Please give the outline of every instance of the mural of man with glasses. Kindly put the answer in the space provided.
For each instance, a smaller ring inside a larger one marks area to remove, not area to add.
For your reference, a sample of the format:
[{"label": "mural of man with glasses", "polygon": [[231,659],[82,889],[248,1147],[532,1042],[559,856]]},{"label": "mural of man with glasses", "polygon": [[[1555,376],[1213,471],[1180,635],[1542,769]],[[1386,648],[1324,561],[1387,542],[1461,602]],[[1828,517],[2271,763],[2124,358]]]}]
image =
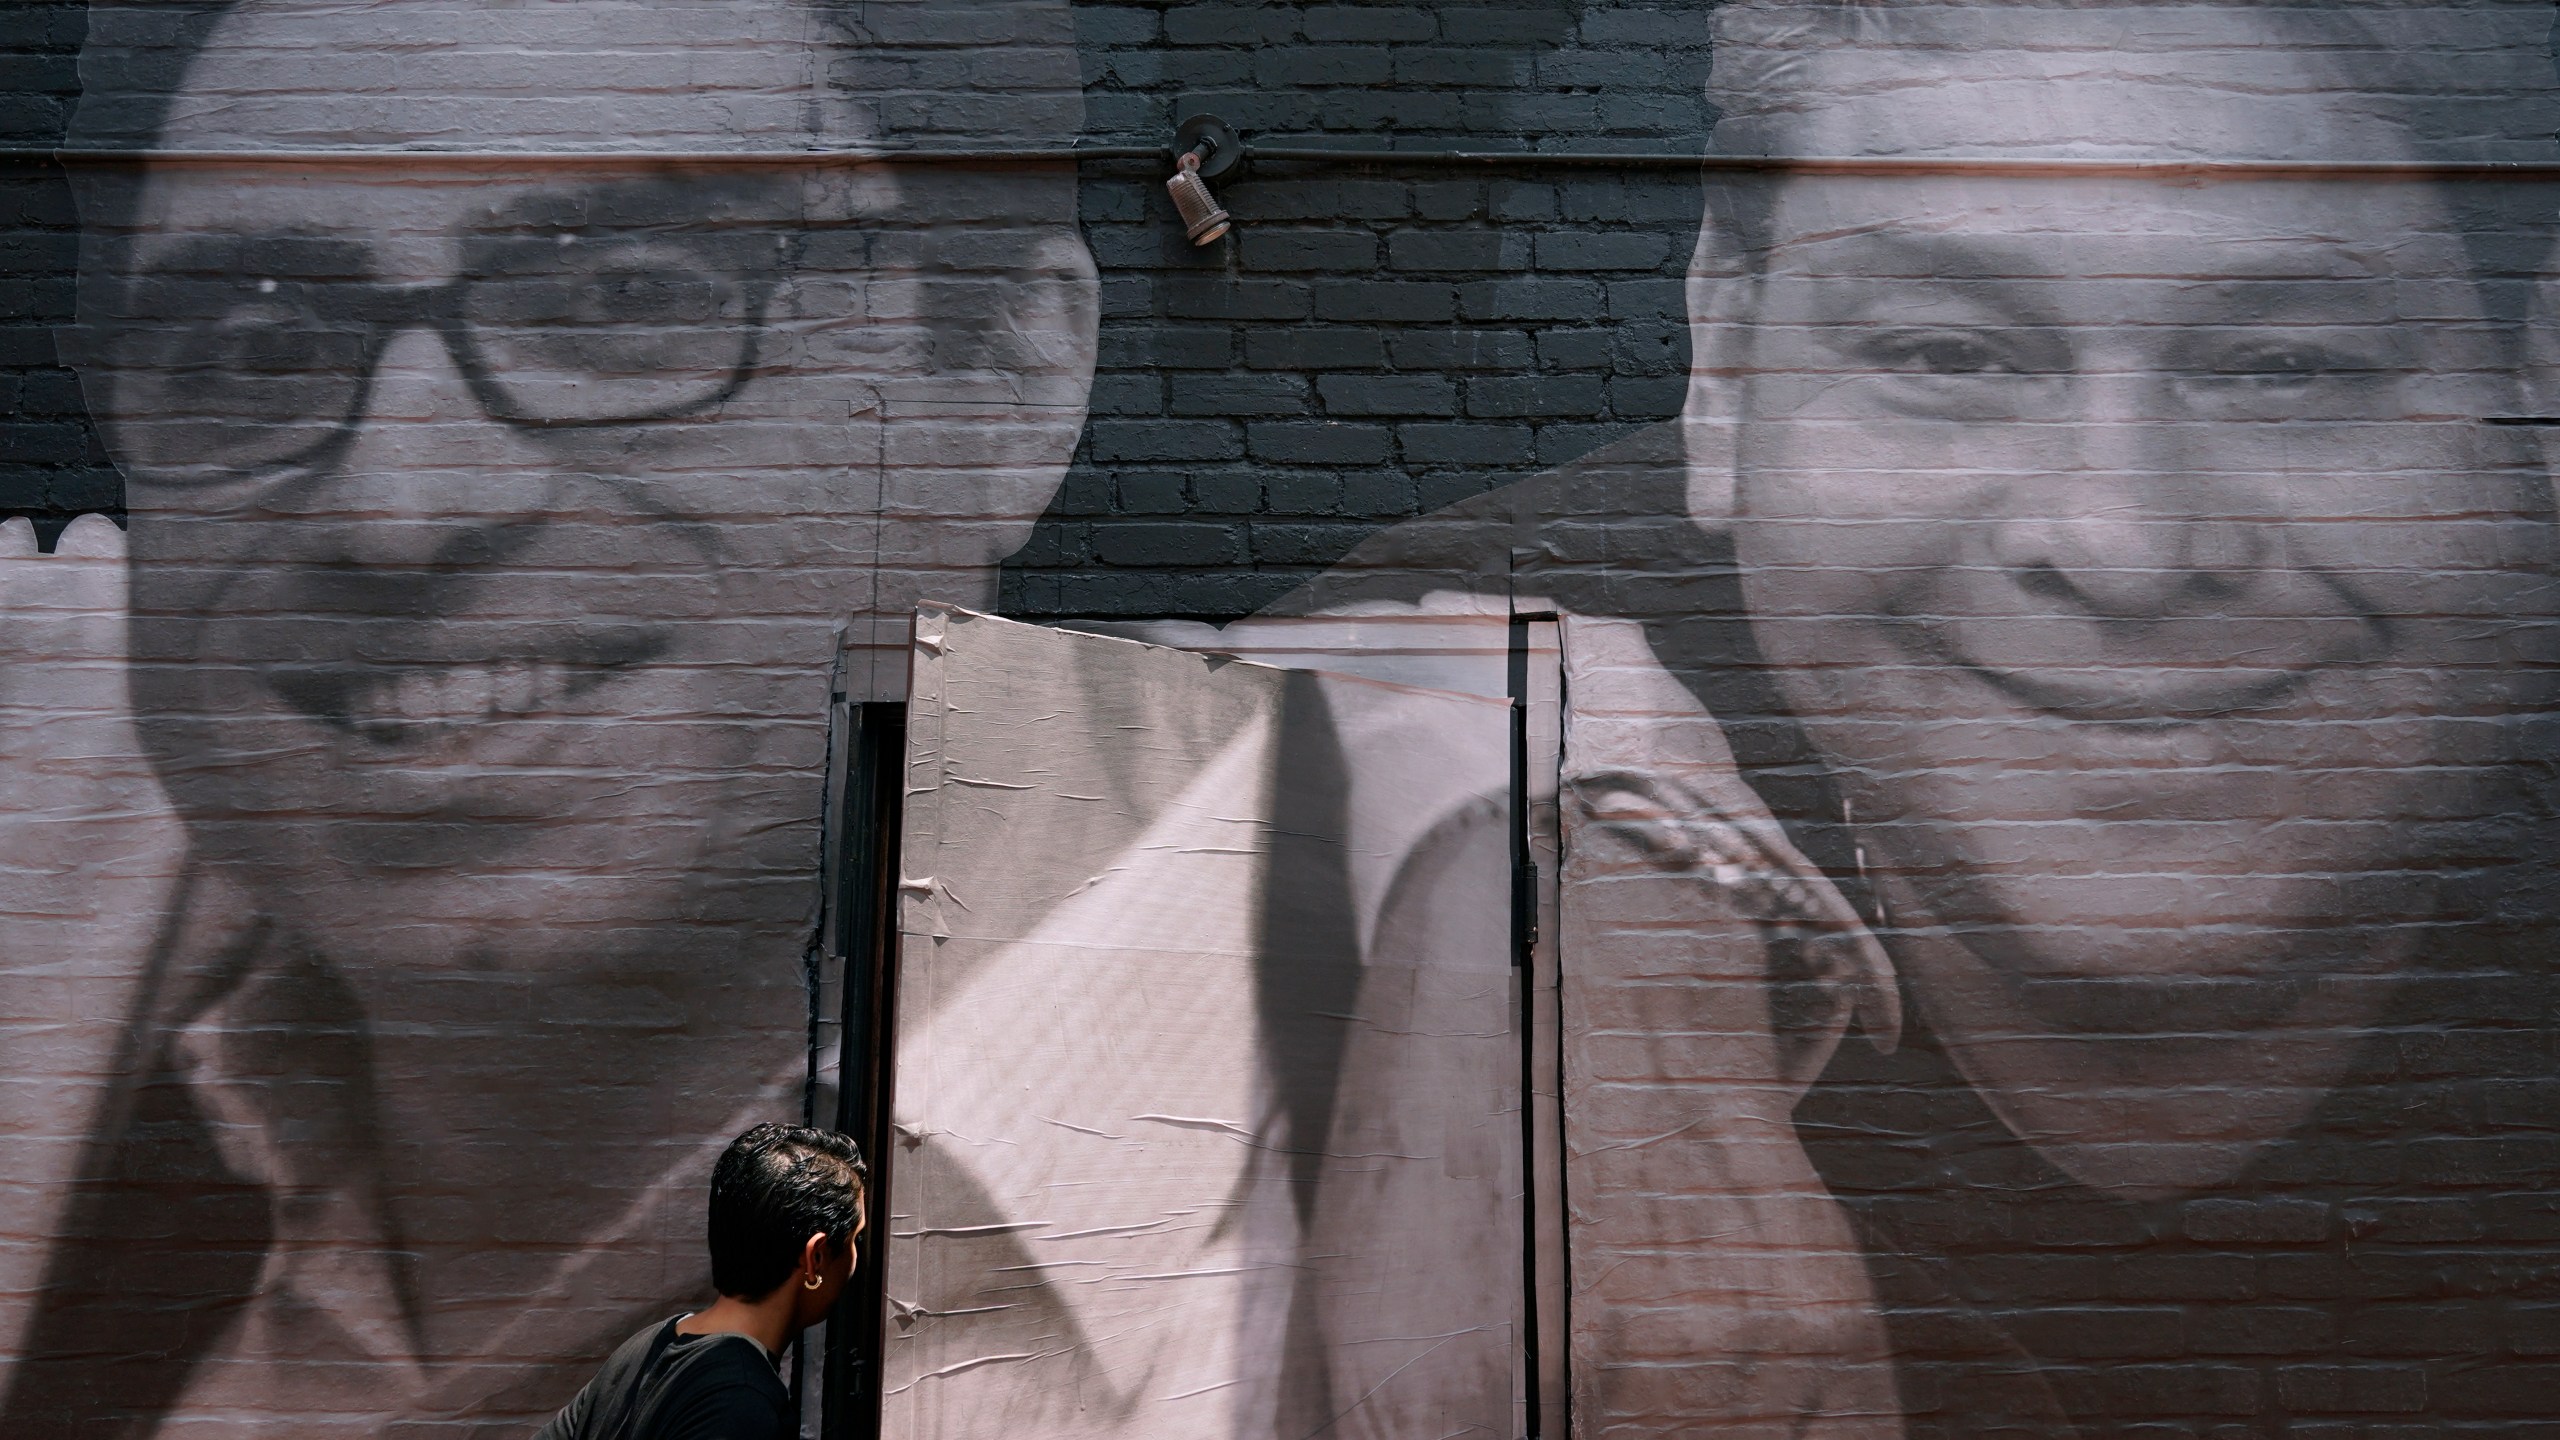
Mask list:
[{"label": "mural of man with glasses", "polygon": [[83,171],[79,369],[130,493],[133,697],[144,744],[187,830],[188,860],[145,975],[125,1068],[17,1364],[0,1429],[132,1435],[514,1433],[554,1409],[599,1344],[699,1289],[691,1186],[724,1136],[800,1106],[825,720],[831,677],[857,701],[898,696],[905,615],[920,599],[987,605],[995,570],[1054,490],[1083,419],[1096,300],[1063,168],[775,163],[772,153],[817,148],[1020,149],[1077,132],[1079,84],[1064,5],[642,0],[241,0],[93,6],[74,144],[158,154]]},{"label": "mural of man with glasses", "polygon": [[[1713,12],[1716,154],[1883,162],[1713,171],[1688,291],[1695,366],[1685,424],[1384,536],[1292,606],[1567,611],[1562,1049],[1575,1429],[1578,1435],[2099,1436],[2515,1433],[2547,1416],[2555,1288],[2551,802],[2545,729],[2560,652],[2549,463],[2523,413],[2547,413],[2551,191],[2477,162],[2551,161],[2557,103],[2547,5],[1739,2]],[[1460,1378],[1407,1346],[1348,1382],[1403,1387],[1417,1415]],[[1429,1296],[1352,1339],[1435,1333]],[[1352,1193],[1337,1203],[1346,1234],[1401,1206]],[[1434,1265],[1447,1274],[1472,1242],[1452,1226]],[[1397,1093],[1385,1068],[1343,1086]]]}]

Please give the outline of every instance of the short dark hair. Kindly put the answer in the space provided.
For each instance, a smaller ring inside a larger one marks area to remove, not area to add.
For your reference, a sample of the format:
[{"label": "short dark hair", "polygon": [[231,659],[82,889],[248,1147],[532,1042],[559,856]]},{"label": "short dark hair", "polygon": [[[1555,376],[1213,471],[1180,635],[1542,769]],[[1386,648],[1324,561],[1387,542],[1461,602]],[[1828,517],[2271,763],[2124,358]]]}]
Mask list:
[{"label": "short dark hair", "polygon": [[824,1232],[837,1245],[849,1244],[863,1221],[867,1167],[856,1143],[842,1134],[803,1126],[764,1122],[746,1131],[730,1144],[715,1165],[710,1184],[708,1237],[715,1287],[721,1295],[757,1300],[771,1293],[791,1275],[810,1236]]},{"label": "short dark hair", "polygon": [[[2264,49],[2335,77],[2333,93],[2400,125],[2402,154],[2296,156],[2324,160],[2535,161],[2547,158],[2555,103],[2552,62],[2560,57],[2548,5],[2526,0],[2397,0],[2367,4],[2209,0],[2199,8],[2245,18],[2259,29]],[[1713,7],[1708,102],[1714,116],[1709,153],[1722,156],[1788,156],[1804,123],[1852,83],[1818,75],[1822,60],[1867,50],[1900,51],[1928,61],[1941,87],[1966,81],[1948,62],[1969,56],[1976,67],[1997,64],[2003,51],[2062,48],[2051,20],[2072,12],[2139,16],[2151,0],[1722,0]],[[2518,321],[2549,256],[2547,201],[2527,185],[2431,180],[2473,265],[2473,283],[2492,318]],[[1777,197],[1792,177],[1786,173],[1712,170],[1705,176],[1705,226],[1698,260],[1712,273],[1756,277],[1764,271]],[[2132,29],[2084,41],[2148,78],[2147,66],[2206,53],[2168,5],[2168,18],[2148,37]],[[1892,128],[1876,127],[1874,155],[1901,153]],[[1856,94],[1893,96],[1896,92],[1871,76],[1855,78]],[[2209,100],[2217,87],[2198,80],[2195,91]],[[2222,92],[2258,91],[2256,80]]]}]

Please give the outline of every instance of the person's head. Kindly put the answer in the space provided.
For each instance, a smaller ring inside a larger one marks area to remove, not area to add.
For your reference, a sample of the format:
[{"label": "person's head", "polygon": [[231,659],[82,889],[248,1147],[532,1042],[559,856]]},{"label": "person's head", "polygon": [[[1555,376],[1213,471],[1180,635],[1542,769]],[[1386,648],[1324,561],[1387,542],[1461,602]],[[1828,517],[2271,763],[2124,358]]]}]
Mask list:
[{"label": "person's head", "polygon": [[722,1296],[757,1303],[790,1286],[794,1332],[817,1322],[831,1308],[854,1269],[856,1241],[867,1223],[866,1165],[855,1142],[838,1133],[802,1126],[765,1122],[739,1135],[716,1161],[710,1186],[707,1229],[714,1287]]},{"label": "person's head", "polygon": [[[1849,801],[1893,920],[1954,940],[1902,952],[1925,1012],[1958,1042],[1984,1033],[2211,1039],[2295,1024],[2323,989],[2404,964],[2435,914],[2439,875],[2488,862],[2481,828],[2508,807],[2523,718],[2547,702],[2555,644],[2550,489],[2529,431],[2482,423],[2523,406],[2525,293],[2542,258],[2550,202],[2520,186],[2428,175],[2101,173],[2071,167],[1717,176],[1693,274],[1692,513],[1732,535],[1758,646]],[[1942,160],[2392,162],[2551,158],[2555,100],[2545,5],[1738,1],[1717,17],[1718,154]]]},{"label": "person's head", "polygon": [[[919,598],[984,603],[998,563],[1046,505],[1080,429],[1095,340],[1095,279],[1076,226],[1072,166],[774,164],[734,154],[825,148],[1021,149],[1073,136],[1082,103],[1065,0],[241,0],[225,4],[100,3],[92,13],[77,144],[231,152],[410,147],[475,158],[103,166],[84,171],[79,353],[91,401],[127,481],[134,552],[135,694],[146,736],[203,854],[261,877],[261,901],[345,957],[390,950],[403,974],[472,967],[610,970],[688,925],[799,926],[806,910],[830,672],[840,641],[881,642]],[[563,161],[596,150],[644,159]]]}]

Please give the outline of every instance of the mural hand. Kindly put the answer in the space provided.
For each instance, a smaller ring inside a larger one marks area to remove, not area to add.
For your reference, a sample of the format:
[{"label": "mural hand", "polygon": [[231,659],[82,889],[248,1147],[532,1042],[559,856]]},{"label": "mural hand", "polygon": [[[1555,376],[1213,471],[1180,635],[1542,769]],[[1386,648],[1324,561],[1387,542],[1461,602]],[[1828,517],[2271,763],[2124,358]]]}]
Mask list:
[{"label": "mural hand", "polygon": [[1881,1044],[1899,1021],[1882,953],[1817,870],[1797,856],[1736,771],[1713,722],[1656,663],[1632,623],[1574,620],[1565,631],[1575,721],[1569,731],[1560,927],[1576,1421],[1595,1437],[1782,1434],[1884,1440],[1901,1435],[1900,1407],[1872,1284],[1846,1212],[1824,1186],[1793,1127],[1793,1108],[1855,1014]]}]

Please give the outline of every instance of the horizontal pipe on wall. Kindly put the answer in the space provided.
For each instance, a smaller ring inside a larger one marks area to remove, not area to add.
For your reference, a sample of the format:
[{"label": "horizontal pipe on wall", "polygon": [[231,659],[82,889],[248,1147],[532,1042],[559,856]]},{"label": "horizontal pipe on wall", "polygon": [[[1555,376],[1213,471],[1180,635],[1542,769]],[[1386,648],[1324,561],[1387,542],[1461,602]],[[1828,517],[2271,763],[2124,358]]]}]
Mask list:
[{"label": "horizontal pipe on wall", "polygon": [[2155,160],[2106,158],[1924,157],[1758,157],[1659,153],[1362,150],[1247,145],[1247,160],[1289,163],[1492,168],[1695,168],[1709,171],[1890,176],[1911,175],[2132,176],[2142,178],[2403,178],[2560,179],[2560,161]]},{"label": "horizontal pipe on wall", "polygon": [[795,166],[856,166],[874,164],[1053,164],[1087,160],[1155,160],[1171,164],[1169,148],[1130,146],[1002,150],[928,150],[894,151],[843,149],[709,151],[591,150],[463,150],[337,147],[306,149],[215,150],[99,149],[12,147],[0,150],[0,159],[54,161],[69,164],[272,165],[354,165],[398,163],[416,167],[651,165],[674,164],[763,168]]},{"label": "horizontal pipe on wall", "polygon": [[[1246,145],[1244,159],[1278,164],[1384,168],[1528,169],[1696,169],[1713,171],[1887,176],[1906,175],[2121,176],[2143,178],[2306,178],[2560,180],[2560,161],[2163,160],[2107,158],[1909,157],[1754,157],[1655,152],[1549,152]],[[1175,152],[1165,146],[1086,146],[1001,150],[907,150],[833,149],[721,151],[578,150],[563,151],[348,148],[240,150],[169,150],[0,147],[0,160],[85,164],[258,165],[352,165],[397,163],[412,166],[708,165],[764,168],[794,166],[1059,164],[1086,161],[1151,161],[1170,166]]]}]

